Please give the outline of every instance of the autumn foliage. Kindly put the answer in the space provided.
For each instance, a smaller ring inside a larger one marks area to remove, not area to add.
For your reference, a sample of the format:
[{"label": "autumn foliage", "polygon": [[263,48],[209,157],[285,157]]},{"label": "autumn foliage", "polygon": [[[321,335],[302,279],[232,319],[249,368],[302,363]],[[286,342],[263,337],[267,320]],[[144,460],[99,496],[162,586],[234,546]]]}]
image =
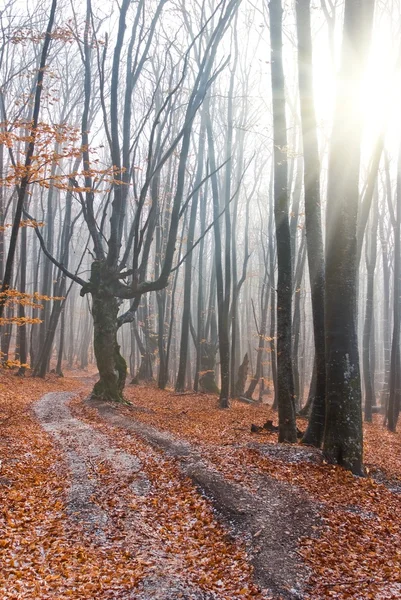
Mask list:
[{"label": "autumn foliage", "polygon": [[[142,474],[151,482],[152,492],[147,495],[133,495],[127,481],[112,469],[112,463],[91,459],[92,476],[101,483],[94,502],[109,515],[106,528],[107,544],[85,529],[68,511],[69,472],[65,457],[36,421],[31,404],[48,391],[82,389],[82,384],[75,379],[20,380],[3,371],[0,378],[0,499],[2,507],[0,526],[0,596],[6,599],[111,598],[141,587],[149,578],[174,577],[174,569],[184,570],[188,578],[199,588],[221,600],[275,597],[259,591],[252,580],[252,567],[241,543],[232,539],[218,521],[210,506],[188,480],[182,478],[174,461],[136,437],[107,424],[96,411],[81,404],[86,391],[76,397],[71,406],[75,416],[109,438],[111,444],[138,458],[143,464]],[[134,387],[128,392],[135,406],[115,409],[126,417],[149,424],[190,442],[210,464],[228,479],[252,490],[259,476],[263,475],[292,485],[295,496],[301,489],[318,508],[320,519],[307,536],[299,541],[298,553],[311,569],[305,599],[399,598],[401,586],[401,504],[400,489],[401,455],[399,435],[384,432],[379,421],[365,427],[365,453],[368,477],[358,479],[340,468],[326,464],[319,450],[277,444],[275,433],[250,434],[251,422],[261,426],[267,418],[277,418],[268,406],[250,406],[235,402],[229,412],[217,409],[215,397],[197,394],[178,395],[150,388]],[[158,573],[158,564],[169,556],[169,572]],[[130,537],[124,534],[126,519],[130,519]]]}]

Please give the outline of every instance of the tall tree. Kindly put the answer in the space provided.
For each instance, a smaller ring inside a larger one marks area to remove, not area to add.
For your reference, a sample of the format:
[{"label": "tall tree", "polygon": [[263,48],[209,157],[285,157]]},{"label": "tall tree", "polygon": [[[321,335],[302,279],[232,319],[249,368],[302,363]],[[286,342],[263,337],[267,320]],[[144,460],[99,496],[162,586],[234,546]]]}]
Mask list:
[{"label": "tall tree", "polygon": [[304,172],[305,221],[307,252],[312,306],[315,358],[315,377],[313,381],[313,399],[312,410],[307,429],[303,439],[304,443],[320,446],[323,440],[325,417],[326,387],[325,339],[324,326],[324,253],[321,214],[320,181],[320,166],[314,97],[313,66],[310,0],[297,0],[296,5],[296,17],[298,44],[298,75],[302,132]]},{"label": "tall tree", "polygon": [[387,416],[387,425],[389,430],[395,432],[400,410],[401,394],[401,382],[400,329],[401,307],[400,299],[401,291],[401,146],[400,146],[398,159],[397,172],[397,187],[395,197],[395,206],[394,215],[391,215],[394,233],[394,262],[393,285],[393,331],[391,347],[389,385],[389,392]]},{"label": "tall tree", "polygon": [[279,442],[296,442],[297,438],[295,417],[294,386],[292,364],[292,334],[291,330],[292,312],[292,265],[287,174],[288,170],[287,161],[287,134],[285,88],[282,52],[282,7],[281,0],[271,0],[269,4],[270,24],[272,104],[273,114],[274,208],[276,235],[278,273],[277,294],[277,393],[279,420]]},{"label": "tall tree", "polygon": [[[192,266],[193,253],[191,251],[185,260],[184,288],[183,311],[181,329],[179,368],[175,387],[176,391],[184,391],[185,387],[185,380],[189,340],[189,333],[191,300]],[[198,204],[204,164],[204,155],[206,132],[206,103],[202,111],[201,125],[199,138],[198,153],[198,162],[194,185],[195,190],[192,199],[188,230],[187,235],[187,249],[190,250],[194,242],[195,228],[198,208]]]},{"label": "tall tree", "polygon": [[357,280],[356,242],[359,193],[360,150],[362,130],[362,121],[360,100],[362,83],[371,33],[375,0],[357,1],[345,0],[341,63],[337,84],[336,100],[330,148],[328,173],[325,308],[326,362],[327,376],[327,411],[323,451],[330,462],[337,463],[357,474],[363,473],[363,446],[361,392],[357,331],[357,304],[356,300]]},{"label": "tall tree", "polygon": [[[212,173],[211,179],[212,183],[213,211],[213,223],[215,254],[215,269],[217,298],[218,320],[218,328],[220,363],[221,385],[219,402],[220,408],[228,408],[229,404],[229,388],[230,380],[229,376],[230,362],[229,319],[229,306],[226,302],[226,292],[231,290],[225,286],[225,281],[223,273],[222,250],[222,239],[219,219],[220,207],[220,200],[218,183],[216,173],[216,166],[215,151],[212,127],[210,118],[207,124],[207,130],[209,150],[209,157]],[[225,273],[225,278],[230,277],[229,273]],[[226,263],[226,268],[230,269],[230,265]]]},{"label": "tall tree", "polygon": [[377,257],[377,240],[378,218],[378,194],[376,194],[373,210],[371,228],[365,241],[367,280],[366,293],[365,314],[363,334],[363,373],[365,392],[365,404],[364,417],[366,421],[372,421],[372,408],[375,403],[375,384],[374,382],[375,368],[372,351],[374,338],[374,327],[375,323],[374,316],[374,291],[375,273]]},{"label": "tall tree", "polygon": [[22,177],[18,183],[16,208],[13,221],[10,240],[4,272],[1,290],[0,301],[0,319],[3,315],[6,299],[6,293],[10,286],[19,230],[22,217],[25,200],[30,182],[32,177],[31,169],[35,148],[35,143],[37,135],[45,70],[51,39],[51,35],[54,23],[57,4],[57,0],[52,0],[48,22],[42,49],[38,73],[36,82],[29,141],[25,156],[25,162],[22,171]]},{"label": "tall tree", "polygon": [[[100,377],[93,390],[93,396],[121,402],[127,371],[126,362],[122,356],[117,338],[118,327],[134,318],[142,295],[166,288],[172,268],[187,182],[187,166],[194,120],[209,88],[225,66],[227,61],[214,68],[219,44],[237,8],[238,0],[221,1],[204,21],[196,37],[189,45],[181,61],[172,67],[179,82],[174,86],[169,85],[158,110],[154,106],[154,93],[132,141],[132,111],[133,97],[139,79],[149,58],[152,43],[166,0],[159,3],[150,19],[142,0],[134,8],[133,23],[126,56],[125,87],[121,82],[126,24],[131,0],[124,0],[121,4],[115,44],[112,57],[109,112],[104,97],[104,59],[99,61],[100,81],[100,94],[103,111],[103,123],[111,157],[111,203],[105,201],[100,224],[95,211],[95,176],[91,159],[87,127],[92,94],[91,53],[98,46],[93,27],[91,1],[87,0],[87,15],[83,45],[80,40],[85,76],[85,96],[81,130],[84,186],[76,185],[87,227],[93,243],[94,255],[89,282],[69,271],[47,251],[42,237],[42,248],[55,265],[82,286],[81,295],[91,294],[94,332],[94,350]],[[154,205],[148,211],[147,198],[153,182],[175,151],[178,151],[177,174],[163,265],[157,279],[147,280],[152,243],[157,222]],[[179,92],[188,93],[182,104],[181,122],[177,134],[171,138],[168,123]],[[142,180],[138,180],[134,161],[139,139],[147,139],[146,167]],[[206,28],[209,36],[201,49],[198,69],[190,75],[188,69],[189,57],[196,43],[200,43]],[[124,239],[128,207],[128,193],[133,188],[135,193],[135,213]],[[155,151],[159,125],[168,127],[160,135],[167,135],[168,142],[160,157]],[[132,300],[131,308],[119,316],[120,306],[123,299]],[[149,137],[142,135],[146,123],[149,129]],[[190,81],[189,91],[183,89],[185,81]],[[155,83],[157,89],[163,83],[159,78]],[[109,217],[109,228],[105,229],[106,217]],[[123,109],[120,100],[122,90],[124,98]],[[132,268],[126,269],[128,262]],[[124,125],[121,131],[120,120]]]}]

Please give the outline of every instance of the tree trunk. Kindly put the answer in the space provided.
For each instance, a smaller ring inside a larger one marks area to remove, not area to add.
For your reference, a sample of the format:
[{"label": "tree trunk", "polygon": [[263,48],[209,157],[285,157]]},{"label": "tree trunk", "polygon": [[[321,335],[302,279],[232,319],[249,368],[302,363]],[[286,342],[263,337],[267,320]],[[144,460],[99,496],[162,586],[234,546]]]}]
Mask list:
[{"label": "tree trunk", "polygon": [[[28,354],[27,347],[27,325],[23,325],[18,328],[18,341],[20,366],[17,373],[18,376],[24,376],[25,374]],[[27,232],[26,227],[23,227],[21,234],[21,246],[20,269],[20,292],[25,293],[26,291],[26,274],[27,252]],[[23,303],[20,303],[18,309],[18,315],[20,319],[25,319],[25,307]]]},{"label": "tree trunk", "polygon": [[380,237],[382,252],[383,286],[383,381],[381,395],[381,405],[385,415],[385,426],[387,419],[387,412],[389,387],[390,357],[391,354],[390,347],[390,269],[388,253],[388,241],[384,229],[384,222],[385,214],[383,210],[380,216],[379,225]]},{"label": "tree trunk", "polygon": [[[189,324],[191,312],[192,269],[193,253],[191,251],[185,260],[184,287],[183,312],[182,316],[179,367],[175,388],[176,392],[182,392],[185,388],[185,380],[187,364],[187,358],[189,350]],[[205,142],[206,118],[206,109],[204,108],[202,116],[198,154],[197,159],[198,163],[194,186],[195,192],[192,199],[186,245],[187,252],[192,248],[194,241],[196,221],[197,221],[198,202],[200,193],[199,187],[202,180]]]},{"label": "tree trunk", "polygon": [[275,274],[275,258],[273,222],[273,206],[274,202],[273,195],[271,191],[269,201],[270,206],[269,210],[268,231],[269,276],[270,298],[270,327],[269,331],[270,345],[270,359],[274,393],[273,403],[272,406],[273,410],[277,410],[278,402],[277,367],[276,346],[276,294],[275,283],[276,279]]},{"label": "tree trunk", "polygon": [[[5,257],[4,254],[5,244],[4,215],[5,210],[4,201],[5,200],[4,193],[5,188],[3,184],[4,172],[4,149],[5,145],[0,142],[0,280],[2,283],[3,277]],[[5,123],[0,126],[0,133],[5,129]]]},{"label": "tree trunk", "polygon": [[374,4],[373,0],[362,2],[345,0],[343,44],[329,159],[328,178],[325,316],[327,387],[327,409],[324,442],[324,453],[329,462],[339,464],[356,474],[363,474],[363,444],[361,394],[357,331],[356,285],[357,281],[356,246],[357,220],[359,197],[360,148],[362,129],[360,98],[362,80],[372,24]]},{"label": "tree trunk", "polygon": [[200,217],[200,234],[202,237],[199,248],[198,265],[198,282],[197,305],[197,329],[196,352],[196,370],[194,380],[194,391],[198,391],[200,376],[200,372],[202,369],[202,355],[203,349],[202,347],[205,341],[205,317],[204,300],[203,285],[204,271],[203,267],[204,261],[204,235],[206,227],[206,216],[207,194],[207,190],[199,205]]},{"label": "tree trunk", "polygon": [[300,386],[299,345],[300,347],[301,327],[301,296],[302,282],[305,266],[306,253],[305,242],[305,236],[303,236],[299,249],[297,265],[295,272],[294,290],[295,296],[294,302],[293,325],[293,362],[295,406],[297,412],[300,410],[303,393]]},{"label": "tree trunk", "polygon": [[62,364],[64,353],[65,326],[65,304],[62,309],[61,318],[60,331],[59,340],[57,360],[56,370],[56,374],[61,377],[63,377]]},{"label": "tree trunk", "polygon": [[308,262],[312,305],[314,344],[315,348],[313,388],[313,401],[311,414],[306,432],[303,438],[304,443],[320,447],[323,440],[325,418],[326,380],[324,317],[324,254],[321,215],[320,182],[320,165],[318,147],[316,119],[313,92],[312,36],[311,29],[310,0],[297,0],[296,7],[298,46],[298,72],[304,163],[305,222]]},{"label": "tree trunk", "polygon": [[387,426],[390,431],[395,432],[400,410],[401,387],[400,342],[400,326],[401,308],[400,304],[401,284],[401,222],[401,147],[400,145],[398,161],[397,186],[395,201],[396,205],[394,229],[394,264],[393,307],[393,333],[391,349],[389,386],[389,395],[387,421]]},{"label": "tree trunk", "polygon": [[292,317],[292,269],[287,178],[287,155],[286,110],[284,78],[282,55],[282,9],[281,0],[271,0],[269,4],[270,23],[271,59],[271,72],[273,107],[274,169],[274,208],[276,232],[278,271],[277,300],[277,390],[279,421],[279,442],[296,442],[297,438],[294,399],[294,388],[291,351],[292,339],[291,325]]},{"label": "tree trunk", "polygon": [[92,294],[92,310],[94,330],[94,350],[99,372],[99,380],[95,385],[92,392],[92,396],[105,401],[111,401],[124,402],[123,391],[125,384],[127,372],[127,367],[126,362],[120,353],[120,348],[117,341],[117,316],[119,308],[117,299],[106,294]]},{"label": "tree trunk", "polygon": [[243,361],[239,367],[238,370],[237,380],[235,384],[235,398],[241,397],[244,393],[246,382],[247,381],[249,361],[247,352],[244,357]]},{"label": "tree trunk", "polygon": [[[230,380],[229,376],[230,360],[230,349],[229,334],[228,315],[229,307],[226,302],[227,298],[227,289],[224,285],[223,276],[221,230],[220,232],[219,213],[220,209],[218,184],[216,174],[216,166],[212,128],[210,119],[207,124],[207,129],[209,148],[209,156],[212,175],[213,206],[215,253],[216,285],[217,293],[218,321],[218,329],[220,362],[221,386],[219,404],[221,408],[229,408],[229,388]],[[226,272],[226,283],[230,272]],[[230,270],[230,266],[226,263],[226,269]],[[230,289],[228,289],[229,296]]]},{"label": "tree trunk", "polygon": [[[256,369],[247,390],[245,394],[246,398],[252,399],[254,392],[259,381],[262,376],[263,368],[263,362],[265,350],[265,345],[267,326],[267,315],[269,304],[269,300],[270,294],[268,285],[270,280],[266,277],[262,287],[261,298],[261,320],[260,329],[257,329],[258,337],[258,345],[257,352]],[[256,322],[255,325],[258,327]]]},{"label": "tree trunk", "polygon": [[216,352],[216,348],[215,344],[210,344],[205,341],[205,342],[201,344],[201,370],[199,380],[199,386],[202,392],[219,394],[219,391],[215,379]]},{"label": "tree trunk", "polygon": [[363,340],[363,371],[365,391],[365,404],[364,417],[366,421],[372,422],[372,406],[376,404],[375,397],[374,374],[374,364],[372,358],[372,339],[374,332],[374,281],[377,253],[378,206],[377,205],[378,199],[376,196],[375,201],[372,225],[369,236],[365,236],[366,252],[367,282],[365,319],[364,323]]}]

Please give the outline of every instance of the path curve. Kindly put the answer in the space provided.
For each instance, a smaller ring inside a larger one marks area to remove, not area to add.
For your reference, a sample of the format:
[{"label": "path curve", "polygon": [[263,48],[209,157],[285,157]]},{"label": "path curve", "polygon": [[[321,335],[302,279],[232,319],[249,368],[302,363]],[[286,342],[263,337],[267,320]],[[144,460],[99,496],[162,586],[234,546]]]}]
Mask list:
[{"label": "path curve", "polygon": [[[226,479],[223,472],[216,470],[215,466],[203,456],[201,449],[158,429],[135,420],[135,407],[129,416],[120,413],[117,406],[88,399],[85,404],[98,410],[101,418],[117,429],[122,429],[146,443],[149,454],[161,452],[177,462],[183,475],[190,478],[199,491],[212,503],[220,519],[233,536],[246,543],[249,557],[254,567],[256,580],[271,598],[270,589],[276,598],[302,599],[309,571],[297,552],[297,541],[300,536],[310,534],[311,527],[316,521],[317,509],[305,494],[291,485],[261,474],[252,492],[245,486]],[[72,414],[68,404],[76,394],[68,392],[52,392],[44,395],[33,407],[37,419],[62,450],[70,473],[67,500],[67,510],[70,517],[79,521],[87,532],[101,545],[107,545],[113,525],[113,517],[95,500],[101,490],[95,466],[105,462],[114,472],[119,481],[128,482],[131,493],[145,498],[152,493],[152,484],[144,474],[143,461],[147,460],[147,450],[138,457],[117,447],[113,439]],[[158,577],[154,574],[144,579],[138,589],[121,598],[140,600],[218,600],[214,593],[205,592],[183,580],[175,566],[172,570],[177,575]],[[141,521],[135,522],[133,516],[128,516],[124,525],[126,536],[138,535],[144,540]],[[171,569],[171,558],[161,558],[167,562],[162,568],[165,574]]]},{"label": "path curve", "polygon": [[[114,540],[110,533],[113,529],[112,517],[96,503],[96,497],[100,490],[100,484],[97,480],[94,464],[105,462],[111,467],[121,481],[129,481],[130,492],[136,496],[145,498],[152,493],[152,484],[142,472],[143,462],[137,457],[114,446],[109,437],[72,415],[68,403],[77,394],[68,392],[52,392],[46,394],[33,405],[33,410],[39,423],[61,449],[69,471],[69,488],[67,496],[67,512],[70,517],[80,522],[88,534],[100,545],[106,547],[113,544]],[[151,570],[138,584],[135,589],[119,592],[118,600],[208,600],[220,600],[214,592],[203,591],[187,580],[176,557],[167,556],[160,548],[152,548],[157,538],[139,516],[129,511],[124,521],[122,517],[117,525],[120,533],[123,526],[123,544],[130,545],[130,539],[137,537],[139,542],[148,546],[144,552],[155,553],[159,571],[163,572],[163,576]],[[133,553],[138,549],[133,547]]]},{"label": "path curve", "polygon": [[134,434],[178,461],[182,473],[190,479],[214,506],[220,518],[233,535],[246,542],[248,553],[255,570],[256,581],[263,588],[271,590],[281,598],[291,600],[303,599],[305,586],[309,576],[309,570],[298,553],[298,539],[303,536],[310,536],[313,527],[319,520],[319,508],[301,489],[263,474],[258,478],[256,490],[250,491],[242,485],[230,481],[202,456],[200,449],[150,425],[135,420],[135,407],[132,407],[132,417],[121,414],[118,406],[88,397],[86,404],[92,408],[96,408],[104,419],[114,426]]}]

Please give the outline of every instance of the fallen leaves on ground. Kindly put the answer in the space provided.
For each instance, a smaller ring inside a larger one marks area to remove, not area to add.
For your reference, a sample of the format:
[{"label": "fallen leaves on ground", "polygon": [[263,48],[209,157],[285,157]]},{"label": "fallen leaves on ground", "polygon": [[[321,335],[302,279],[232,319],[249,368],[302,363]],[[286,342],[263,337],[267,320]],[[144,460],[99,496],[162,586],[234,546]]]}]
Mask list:
[{"label": "fallen leaves on ground", "polygon": [[[91,465],[94,480],[100,483],[94,502],[108,514],[104,540],[89,532],[69,514],[66,505],[69,475],[61,453],[35,420],[31,408],[33,402],[49,391],[64,391],[76,388],[80,382],[53,378],[49,380],[19,379],[10,374],[2,374],[0,378],[0,413],[1,441],[0,501],[2,508],[0,515],[0,595],[2,599],[65,599],[150,598],[151,591],[140,592],[147,586],[157,585],[158,580],[172,582],[179,579],[204,592],[204,598],[218,600],[268,598],[259,592],[252,579],[252,570],[243,547],[233,542],[216,519],[209,505],[188,481],[181,477],[174,461],[152,451],[146,444],[98,423],[116,445],[141,458],[145,475],[151,483],[151,492],[144,494],[132,493],[129,481],[115,473],[108,464],[92,460]],[[187,597],[183,591],[174,597]]]},{"label": "fallen leaves on ground", "polygon": [[[261,426],[267,419],[278,418],[267,405],[256,406],[233,402],[230,410],[219,410],[216,397],[200,395],[177,395],[171,392],[139,387],[130,387],[127,396],[135,406],[133,413],[136,419],[173,433],[177,436],[201,445],[209,458],[225,476],[252,487],[261,473],[300,487],[321,504],[322,526],[311,533],[311,538],[300,540],[300,552],[312,569],[308,594],[304,598],[317,599],[331,598],[380,599],[401,598],[401,492],[401,435],[386,432],[377,416],[374,423],[365,425],[365,454],[369,475],[379,471],[385,484],[379,483],[371,477],[358,478],[338,467],[325,464],[318,452],[301,446],[294,452],[276,452],[276,434],[250,434],[251,422]],[[300,420],[299,427],[304,428],[304,421]],[[129,415],[130,408],[122,410]],[[310,455],[315,456],[316,460],[310,460]],[[395,492],[391,484],[398,486]]]},{"label": "fallen leaves on ground", "polygon": [[[0,378],[0,501],[2,509],[0,515],[0,592],[3,599],[61,599],[124,598],[127,590],[139,589],[145,581],[174,576],[175,569],[185,573],[188,581],[219,599],[262,597],[252,582],[252,570],[243,547],[232,541],[217,522],[209,505],[179,473],[174,461],[149,448],[145,443],[104,423],[94,412],[75,402],[75,411],[109,436],[117,444],[143,461],[145,474],[152,483],[152,492],[144,496],[130,494],[126,481],[117,477],[108,464],[93,463],[93,473],[102,484],[96,502],[111,515],[107,545],[93,539],[66,511],[66,491],[68,487],[68,471],[61,454],[33,417],[31,403],[47,392],[77,389],[79,381],[51,378],[47,380],[21,379],[5,372]],[[276,416],[268,406],[245,405],[235,401],[229,410],[218,410],[216,397],[197,394],[178,395],[148,387],[130,387],[126,394],[135,406],[118,408],[123,414],[166,431],[197,446],[209,461],[228,478],[252,488],[261,476],[267,475],[302,489],[321,506],[322,524],[300,541],[299,552],[312,569],[306,599],[382,599],[401,598],[401,435],[387,433],[376,416],[374,424],[365,425],[365,456],[370,476],[358,479],[340,468],[324,464],[320,453],[301,446],[277,445],[275,433],[250,434],[251,422],[259,425]],[[160,564],[167,555],[170,573],[160,572]]]},{"label": "fallen leaves on ground", "polygon": [[[184,572],[189,587],[194,585],[218,600],[244,600],[271,597],[260,593],[252,578],[252,568],[243,547],[233,541],[225,530],[217,521],[210,504],[202,497],[191,483],[181,475],[174,459],[169,459],[136,437],[114,428],[103,421],[96,410],[86,407],[79,401],[73,401],[74,415],[94,426],[130,454],[139,458],[142,463],[142,473],[151,483],[151,492],[141,497],[133,497],[125,483],[109,469],[103,467],[100,473],[103,493],[98,502],[117,522],[126,519],[127,506],[131,506],[140,515],[141,527],[126,542],[126,547],[137,547],[152,577],[176,577]],[[164,563],[167,553],[172,573],[167,573]],[[144,527],[147,540],[142,539]]]},{"label": "fallen leaves on ground", "polygon": [[78,382],[50,377],[46,381],[31,378],[21,379],[9,374],[2,373],[0,379],[0,447],[1,459],[0,482],[0,504],[2,508],[0,516],[0,591],[2,599],[33,599],[50,600],[98,598],[116,598],[115,592],[121,589],[123,581],[129,578],[131,584],[135,584],[137,575],[129,572],[129,561],[123,550],[111,552],[89,540],[79,524],[68,518],[65,508],[66,490],[68,486],[68,474],[61,455],[33,417],[30,407],[33,402],[49,391],[65,391],[77,388]]}]

